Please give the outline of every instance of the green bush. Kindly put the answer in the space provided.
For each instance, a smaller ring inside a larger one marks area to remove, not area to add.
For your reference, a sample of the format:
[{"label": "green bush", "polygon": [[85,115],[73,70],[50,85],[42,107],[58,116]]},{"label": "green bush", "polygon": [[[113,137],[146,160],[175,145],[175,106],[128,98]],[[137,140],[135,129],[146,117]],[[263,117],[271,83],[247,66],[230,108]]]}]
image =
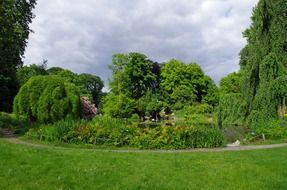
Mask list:
[{"label": "green bush", "polygon": [[66,120],[61,120],[53,124],[42,124],[40,125],[36,128],[31,128],[25,135],[25,136],[38,139],[42,141],[55,142],[64,142],[65,135],[74,128],[81,125],[83,123],[87,121],[77,120],[79,121],[68,119],[64,119]]},{"label": "green bush", "polygon": [[190,106],[189,106],[185,108],[186,112],[190,114],[209,114],[213,112],[213,107],[211,105],[205,104],[198,104]]},{"label": "green bush", "polygon": [[183,123],[189,122],[188,123],[191,125],[198,125],[205,124],[203,125],[209,124],[213,124],[215,119],[213,113],[212,115],[213,109],[213,107],[207,104],[195,104],[197,105],[187,106],[183,109],[178,111],[176,111],[176,116],[177,118],[181,118],[185,120]]},{"label": "green bush", "polygon": [[136,104],[135,100],[134,100],[128,96],[129,95],[123,94],[117,95],[111,92],[106,95],[103,100],[103,107],[102,112],[106,115],[110,117],[119,118],[129,118],[132,116],[136,109]]},{"label": "green bush", "polygon": [[13,130],[16,133],[21,133],[25,131],[30,125],[29,121],[24,117],[17,117],[16,115],[3,112],[0,112],[0,129],[8,128]]},{"label": "green bush", "polygon": [[61,78],[56,76],[36,76],[38,77],[33,77],[27,82],[23,85],[14,100],[14,113],[18,115],[22,115],[28,118],[32,121],[37,121],[47,123],[54,122],[68,117],[71,118],[79,118],[81,114],[80,89],[73,84],[66,82]]},{"label": "green bush", "polygon": [[255,133],[255,135],[259,135],[264,134],[267,139],[286,139],[287,137],[287,128],[286,126],[282,126],[282,124],[280,120],[269,120],[271,121],[263,122],[259,122],[254,126],[253,130]]},{"label": "green bush", "polygon": [[189,123],[190,124],[195,125],[199,124],[197,125],[204,124],[212,124],[213,121],[212,116],[208,115],[200,114],[185,114],[185,120],[187,121],[184,121]]},{"label": "green bush", "polygon": [[152,128],[146,128],[135,131],[137,132],[131,143],[134,146],[145,149],[162,149],[169,148],[174,149],[197,148],[203,148],[220,147],[225,145],[225,140],[220,130],[216,128],[198,127],[182,126],[170,127],[162,126]]},{"label": "green bush", "polygon": [[46,141],[57,141],[69,143],[74,143],[78,144],[81,143],[112,146],[123,147],[125,146],[146,149],[170,149],[193,148],[207,148],[224,146],[225,142],[224,136],[218,128],[210,127],[199,127],[183,126],[169,127],[160,125],[153,128],[141,128],[127,120],[121,119],[114,119],[106,117],[98,117],[90,122],[84,121],[59,121],[53,125],[43,126],[39,129],[30,131],[27,135],[31,137],[35,137],[38,139]]}]

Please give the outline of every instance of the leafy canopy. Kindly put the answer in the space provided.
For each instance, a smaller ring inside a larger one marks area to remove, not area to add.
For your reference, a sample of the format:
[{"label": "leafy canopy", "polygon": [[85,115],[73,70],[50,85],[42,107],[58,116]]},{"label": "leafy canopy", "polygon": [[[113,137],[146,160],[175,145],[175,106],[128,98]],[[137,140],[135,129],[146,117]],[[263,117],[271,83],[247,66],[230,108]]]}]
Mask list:
[{"label": "leafy canopy", "polygon": [[195,103],[199,103],[204,102],[209,103],[212,105],[217,105],[217,90],[216,86],[210,77],[204,74],[200,66],[194,63],[188,64],[184,64],[183,62],[173,59],[163,65],[160,77],[161,81],[160,85],[162,89],[166,92],[167,97],[166,98],[168,103],[172,105],[174,104],[178,105],[178,109],[180,109],[185,105],[191,105]]},{"label": "leafy canopy", "polygon": [[[241,91],[237,99],[235,98],[227,103],[226,98],[221,98],[223,107],[221,107],[221,113],[225,112],[225,113],[233,107],[237,106],[241,107],[236,114],[229,114],[228,117],[231,122],[240,119],[235,117],[241,116],[240,120],[246,121],[250,124],[255,125],[258,123],[278,118],[286,114],[286,99],[287,95],[283,89],[287,89],[286,76],[287,78],[287,37],[286,33],[287,29],[287,16],[286,12],[287,8],[287,4],[285,0],[260,0],[253,12],[251,27],[247,29],[244,33],[248,43],[243,49],[240,54],[240,73],[242,74]],[[221,87],[224,89],[225,84]]]},{"label": "leafy canopy", "polygon": [[62,119],[66,117],[75,118],[81,118],[81,113],[80,90],[76,85],[67,82],[61,78],[56,76],[36,76],[28,80],[28,82],[23,85],[14,100],[14,113],[25,116],[32,121],[36,121],[48,123],[57,121]]},{"label": "leafy canopy", "polygon": [[32,22],[33,16],[32,11],[36,4],[36,0],[1,0],[0,3],[0,87],[0,111],[12,111],[12,104],[14,96],[17,94],[18,86],[16,76],[16,72],[17,68],[21,67],[23,63],[22,60],[27,43],[28,36],[31,31],[28,25]]}]

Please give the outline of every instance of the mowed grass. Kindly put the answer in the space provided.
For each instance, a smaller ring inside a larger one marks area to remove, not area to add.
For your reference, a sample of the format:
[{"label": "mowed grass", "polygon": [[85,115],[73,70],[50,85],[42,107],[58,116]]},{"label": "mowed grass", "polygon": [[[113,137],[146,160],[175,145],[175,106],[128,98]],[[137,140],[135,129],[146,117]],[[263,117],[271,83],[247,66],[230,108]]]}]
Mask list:
[{"label": "mowed grass", "polygon": [[118,189],[122,190],[131,189],[150,189],[206,189],[210,190],[217,189],[232,189],[236,190],[241,189],[247,190],[248,189],[287,189],[287,148],[280,148],[265,150],[230,152],[198,153],[150,153],[146,152],[134,153],[103,152],[90,150],[73,148],[33,147],[22,145],[11,144],[0,138],[0,189],[6,190],[13,189],[73,189],[77,190],[84,189]]}]

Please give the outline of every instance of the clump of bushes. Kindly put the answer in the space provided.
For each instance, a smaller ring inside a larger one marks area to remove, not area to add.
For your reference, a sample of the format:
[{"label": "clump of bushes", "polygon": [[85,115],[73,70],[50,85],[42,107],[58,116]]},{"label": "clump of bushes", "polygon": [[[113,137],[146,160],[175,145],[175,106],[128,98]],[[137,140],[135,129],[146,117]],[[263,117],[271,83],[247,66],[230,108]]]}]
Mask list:
[{"label": "clump of bushes", "polygon": [[176,117],[187,122],[191,125],[206,125],[215,124],[215,119],[216,119],[212,113],[214,109],[211,105],[202,103],[204,104],[196,104],[191,106],[187,106],[182,109],[183,110],[176,111]]},{"label": "clump of bushes", "polygon": [[141,148],[155,149],[168,148],[174,149],[197,148],[206,148],[219,147],[224,146],[225,140],[221,132],[216,128],[215,128],[184,126],[169,127],[163,126],[159,126],[154,128],[144,128],[136,131],[135,137],[132,142],[134,146]]},{"label": "clump of bushes", "polygon": [[4,112],[0,112],[0,128],[4,128],[21,127],[25,127],[29,126],[30,123],[29,123],[28,119],[22,116],[16,116],[15,114],[11,114]]},{"label": "clump of bushes", "polygon": [[287,139],[287,127],[285,124],[284,126],[285,122],[284,120],[268,120],[270,121],[260,122],[259,122],[253,125],[252,128],[252,132],[253,136],[256,136],[264,134],[265,138],[268,139],[274,140],[281,139]]},{"label": "clump of bushes", "polygon": [[60,121],[52,125],[45,125],[36,130],[31,129],[27,135],[31,137],[35,137],[38,139],[46,141],[58,141],[68,143],[81,143],[110,146],[123,147],[134,147],[144,149],[173,149],[196,148],[203,148],[220,147],[225,145],[225,138],[219,129],[214,127],[203,127],[181,126],[171,127],[159,125],[153,128],[141,128],[131,122],[131,121],[123,119],[117,119],[102,117],[98,117],[89,122],[85,121]]},{"label": "clump of bushes", "polygon": [[27,118],[20,116],[17,117],[16,115],[3,112],[0,112],[0,134],[3,128],[8,128],[12,130],[16,133],[21,133],[25,131],[30,125],[30,124]]},{"label": "clump of bushes", "polygon": [[213,111],[213,107],[211,105],[207,104],[198,104],[190,106],[189,106],[185,108],[187,113],[196,114],[211,114]]},{"label": "clump of bushes", "polygon": [[71,118],[79,118],[81,115],[81,110],[80,91],[78,87],[71,83],[67,82],[60,77],[54,76],[37,76],[29,79],[21,88],[14,100],[14,113],[18,115],[22,115],[30,119],[30,121],[37,121],[45,123],[54,122],[68,117]]}]

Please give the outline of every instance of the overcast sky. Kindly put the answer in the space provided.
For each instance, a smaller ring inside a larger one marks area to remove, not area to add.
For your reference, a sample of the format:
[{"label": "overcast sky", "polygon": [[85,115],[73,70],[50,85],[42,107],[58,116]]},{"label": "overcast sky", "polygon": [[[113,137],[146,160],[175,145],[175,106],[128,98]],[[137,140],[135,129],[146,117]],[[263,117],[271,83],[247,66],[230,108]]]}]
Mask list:
[{"label": "overcast sky", "polygon": [[84,72],[99,75],[103,80],[107,81],[111,74],[108,68],[114,53],[140,52],[146,55],[152,60],[162,62],[175,58],[187,63],[194,62],[200,64],[204,71],[217,82],[224,76],[238,69],[238,54],[246,42],[241,33],[250,25],[250,18],[252,11],[258,0],[80,0],[39,0],[34,12],[36,16],[31,26],[34,33],[30,35],[25,56],[25,64],[36,63],[41,63],[43,59],[48,59],[48,67],[60,66],[78,73]]}]

